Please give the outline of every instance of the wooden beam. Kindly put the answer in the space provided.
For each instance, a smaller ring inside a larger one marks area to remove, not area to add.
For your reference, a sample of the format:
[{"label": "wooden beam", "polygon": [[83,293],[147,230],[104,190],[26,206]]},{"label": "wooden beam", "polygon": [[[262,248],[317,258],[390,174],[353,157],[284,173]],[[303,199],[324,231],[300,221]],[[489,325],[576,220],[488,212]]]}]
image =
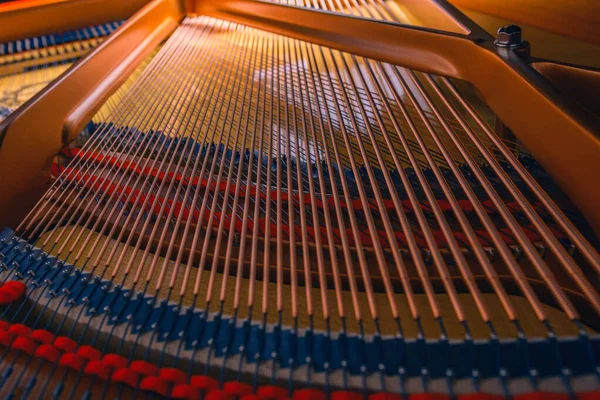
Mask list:
[{"label": "wooden beam", "polygon": [[544,30],[595,44],[600,44],[600,34],[598,29],[600,22],[600,1],[596,0],[450,0],[451,3],[458,7],[480,12],[494,16],[508,19],[517,23],[527,24]]}]

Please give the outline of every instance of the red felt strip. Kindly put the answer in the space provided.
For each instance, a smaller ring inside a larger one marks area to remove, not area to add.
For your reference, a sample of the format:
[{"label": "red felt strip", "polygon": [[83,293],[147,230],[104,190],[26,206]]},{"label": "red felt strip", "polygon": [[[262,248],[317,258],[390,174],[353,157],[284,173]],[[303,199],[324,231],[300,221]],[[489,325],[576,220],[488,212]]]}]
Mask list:
[{"label": "red felt strip", "polygon": [[[205,188],[209,185],[205,178],[195,175],[188,177],[180,173],[170,172],[166,173],[155,168],[146,167],[144,168],[134,161],[121,161],[118,157],[105,155],[97,152],[87,151],[80,151],[80,149],[70,149],[71,156],[83,160],[92,161],[100,165],[106,165],[124,171],[154,178],[160,181],[188,184]],[[256,186],[241,186],[237,188],[233,183],[228,186],[225,181],[218,185],[213,182],[209,189],[213,192],[217,186],[220,191],[234,195],[237,191],[242,198],[247,195],[256,197]],[[309,207],[314,200],[318,208],[323,209],[323,200],[317,198],[313,199],[308,194],[295,194],[291,196],[295,204],[303,204]],[[53,164],[51,171],[56,178],[62,172],[62,178],[68,180],[80,173],[76,169],[66,168],[59,168],[58,164]],[[481,203],[489,214],[498,214],[498,209],[491,200],[486,200]],[[469,200],[457,200],[459,207],[466,212],[474,212],[474,207]],[[450,202],[446,200],[437,200],[438,205],[442,212],[448,212],[453,211]],[[354,211],[365,211],[361,199],[351,200],[351,206]],[[409,200],[401,201],[404,212],[410,213],[414,212],[414,204]],[[504,203],[513,212],[518,212],[522,210],[516,200]],[[392,199],[383,199],[384,206],[387,210],[396,208]],[[335,198],[331,195],[326,195],[326,200],[329,207],[335,207]],[[431,206],[428,201],[424,201],[419,204],[424,211],[431,212]],[[348,203],[341,199],[339,202],[342,209],[349,209]],[[289,197],[287,192],[281,193],[282,201],[289,202]],[[534,202],[533,207],[543,210],[543,204]],[[368,204],[369,209],[377,211],[378,207],[374,204]],[[278,192],[274,190],[271,193],[271,198],[276,198]],[[259,193],[261,199],[266,200],[266,193]]]},{"label": "red felt strip", "polygon": [[[164,213],[166,214],[172,211],[173,218],[181,217],[184,222],[189,219],[204,226],[216,226],[223,217],[230,221],[232,217],[230,213],[223,216],[221,212],[214,212],[213,217],[209,222],[210,211],[206,210],[202,213],[196,209],[191,210],[180,201],[176,201],[135,190],[128,187],[117,186],[110,180],[83,173],[80,177],[87,188],[105,193],[108,197],[132,204],[146,204],[145,211],[151,213],[158,214],[164,203]],[[348,228],[344,231],[337,228],[332,228],[335,244],[342,244],[341,235],[344,234],[347,238],[350,246],[360,245],[370,247],[374,245],[373,240],[369,232],[362,231],[358,232],[359,239],[355,239],[352,229]],[[474,231],[483,247],[492,245],[491,237],[486,230],[480,229]],[[509,228],[497,228],[500,234],[507,245],[517,245]],[[438,247],[447,247],[446,238],[441,230],[431,230]],[[390,244],[386,231],[381,230],[376,231],[377,238],[382,247],[389,248]],[[400,246],[407,247],[408,243],[406,236],[403,232],[395,231],[394,236]],[[528,239],[534,242],[541,241],[539,234],[531,229],[524,229],[524,233]],[[466,234],[454,230],[453,235],[458,242],[468,243]],[[242,220],[236,214],[234,224],[235,233],[242,233]],[[323,244],[328,244],[326,227],[320,225],[317,229],[321,234]],[[425,240],[416,233],[415,238],[418,246],[423,247],[428,246]],[[315,232],[315,227],[307,227],[309,240],[314,242]],[[264,232],[267,225],[265,219],[261,217],[258,221],[260,231]],[[302,226],[294,226],[296,238],[302,237]],[[246,234],[253,231],[254,221],[248,221]],[[286,239],[290,237],[289,226],[284,224],[283,229]],[[559,238],[563,237],[562,232],[551,228],[554,235]],[[269,228],[273,231],[277,229],[277,224],[269,223]]]}]

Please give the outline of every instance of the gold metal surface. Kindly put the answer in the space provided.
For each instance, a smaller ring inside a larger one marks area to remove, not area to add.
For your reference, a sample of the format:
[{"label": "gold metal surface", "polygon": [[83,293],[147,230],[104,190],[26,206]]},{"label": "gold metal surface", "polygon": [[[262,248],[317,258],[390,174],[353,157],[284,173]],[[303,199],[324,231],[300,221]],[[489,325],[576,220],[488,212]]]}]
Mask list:
[{"label": "gold metal surface", "polygon": [[450,0],[454,5],[473,10],[527,24],[552,32],[592,43],[600,44],[600,35],[598,31],[598,25],[600,13],[600,3],[595,0],[510,0]]}]

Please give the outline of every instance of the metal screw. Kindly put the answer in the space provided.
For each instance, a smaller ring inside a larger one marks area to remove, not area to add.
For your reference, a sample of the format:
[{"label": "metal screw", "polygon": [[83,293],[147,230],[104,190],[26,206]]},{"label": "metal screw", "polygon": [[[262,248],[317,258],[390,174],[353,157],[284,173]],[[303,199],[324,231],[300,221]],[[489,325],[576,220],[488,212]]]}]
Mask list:
[{"label": "metal screw", "polygon": [[494,44],[499,47],[514,48],[520,47],[523,43],[522,36],[522,30],[520,26],[514,25],[507,25],[500,28],[497,33],[497,39]]}]

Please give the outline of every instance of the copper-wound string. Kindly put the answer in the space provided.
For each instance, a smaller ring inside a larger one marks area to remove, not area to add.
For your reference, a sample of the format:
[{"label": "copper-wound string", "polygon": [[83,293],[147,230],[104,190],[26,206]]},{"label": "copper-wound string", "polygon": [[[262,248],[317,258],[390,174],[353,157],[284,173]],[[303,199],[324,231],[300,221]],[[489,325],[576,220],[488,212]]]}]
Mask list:
[{"label": "copper-wound string", "polygon": [[48,214],[50,214],[49,212]]},{"label": "copper-wound string", "polygon": [[[95,135],[91,142],[87,146],[87,150],[84,146],[84,149],[81,151],[89,151],[92,146],[92,144],[96,144],[93,142],[99,139],[100,139],[106,143],[109,139],[110,135],[107,134],[105,135],[107,128],[104,128],[102,131],[98,132],[98,135]],[[132,97],[131,95],[135,96],[136,92],[135,88],[131,88],[133,89],[126,94],[130,97]],[[74,165],[74,167],[78,167],[83,163],[88,161],[81,161],[86,159],[82,158],[79,158],[81,159],[77,160],[79,164]],[[115,121],[115,125],[119,123],[119,119],[120,118],[116,117],[112,119]],[[138,83],[137,87],[143,87],[143,80],[139,82]],[[71,205],[72,203],[73,202],[66,201],[63,203]],[[73,185],[77,184],[81,184],[81,182],[74,181]],[[157,100],[156,104],[160,104],[161,103]],[[72,195],[73,192],[66,192],[68,193]],[[65,192],[64,190],[61,194],[62,196]],[[127,107],[126,109],[122,111],[128,111]],[[167,55],[170,53],[162,53]],[[133,137],[129,139],[133,141]],[[154,83],[160,83],[160,81],[159,81]],[[115,143],[115,148],[117,145],[117,143]],[[60,201],[63,198],[59,198]],[[129,103],[132,104],[137,104],[135,103]],[[122,112],[121,114],[126,114]],[[152,88],[148,88],[146,89],[150,89]],[[113,130],[116,128],[112,128]],[[58,203],[61,204],[61,202]],[[131,121],[134,122],[136,121]],[[56,182],[55,185],[56,187]]]}]

